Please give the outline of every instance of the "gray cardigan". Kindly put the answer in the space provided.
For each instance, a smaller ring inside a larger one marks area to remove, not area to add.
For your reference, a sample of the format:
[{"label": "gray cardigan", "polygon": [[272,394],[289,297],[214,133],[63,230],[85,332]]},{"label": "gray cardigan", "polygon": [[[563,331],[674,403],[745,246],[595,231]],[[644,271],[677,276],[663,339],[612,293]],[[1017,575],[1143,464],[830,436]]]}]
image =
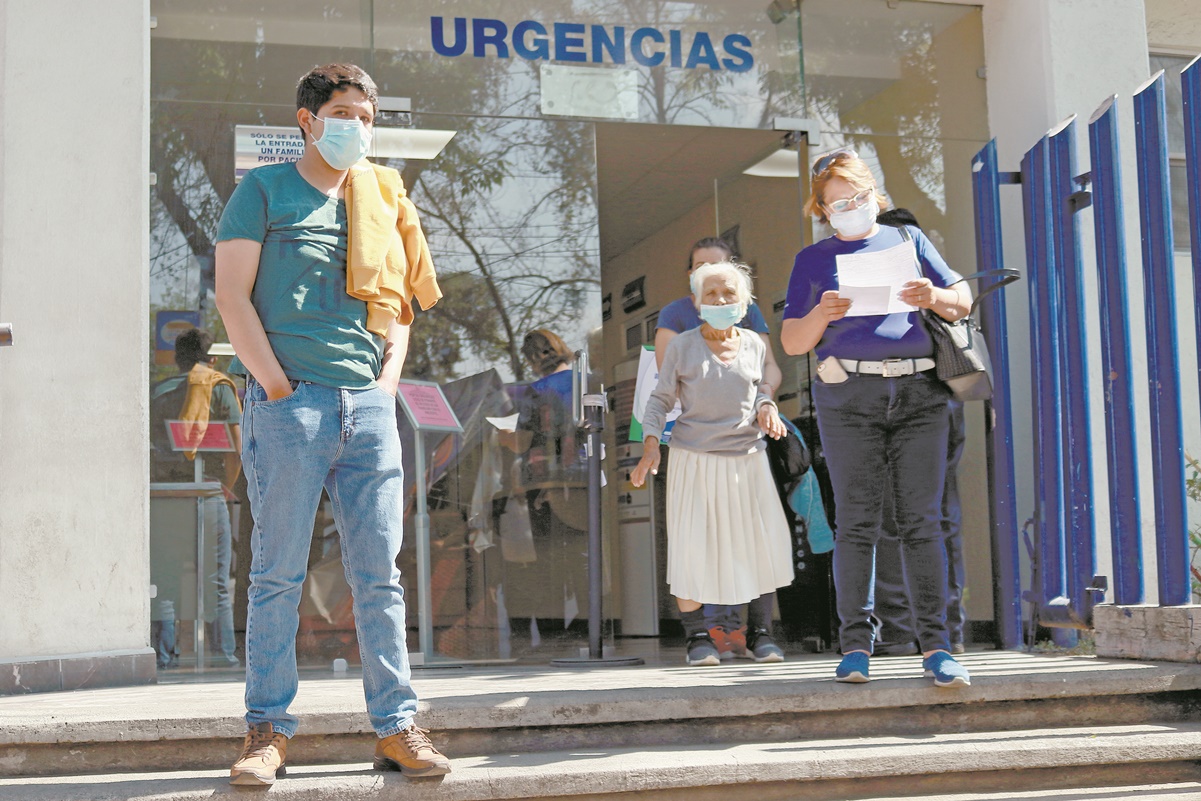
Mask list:
[{"label": "gray cardigan", "polygon": [[716,357],[703,339],[700,327],[680,334],[671,340],[666,349],[657,387],[647,401],[643,423],[644,437],[657,437],[661,442],[667,414],[679,399],[682,410],[671,432],[670,447],[719,455],[744,455],[764,448],[763,434],[757,424],[758,409],[764,403],[772,403],[770,397],[758,390],[763,374],[767,347],[761,337],[750,331],[740,331],[740,347],[732,363],[727,366]]}]

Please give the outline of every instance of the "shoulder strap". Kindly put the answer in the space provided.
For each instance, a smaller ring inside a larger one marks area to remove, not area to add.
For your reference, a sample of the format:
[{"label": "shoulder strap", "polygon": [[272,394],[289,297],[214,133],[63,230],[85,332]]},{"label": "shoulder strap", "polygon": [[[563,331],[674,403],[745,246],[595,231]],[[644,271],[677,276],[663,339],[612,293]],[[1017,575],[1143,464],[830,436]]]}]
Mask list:
[{"label": "shoulder strap", "polygon": [[[973,300],[969,315],[973,314],[982,299],[992,292],[1017,281],[1021,278],[1021,272],[1015,268],[1001,268],[981,271],[962,277],[948,286],[952,286],[957,283],[988,278],[994,278],[999,279],[988,286],[983,288]],[[902,238],[909,243],[913,241],[907,226],[901,225],[896,227]],[[915,260],[918,259],[915,248]],[[920,275],[920,261],[918,265]]]}]

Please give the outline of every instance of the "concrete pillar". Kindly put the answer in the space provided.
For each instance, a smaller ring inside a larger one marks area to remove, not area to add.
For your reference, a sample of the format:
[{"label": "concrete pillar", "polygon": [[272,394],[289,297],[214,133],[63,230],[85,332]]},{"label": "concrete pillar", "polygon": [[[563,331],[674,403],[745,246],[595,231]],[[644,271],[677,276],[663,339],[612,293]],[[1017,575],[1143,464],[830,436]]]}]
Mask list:
[{"label": "concrete pillar", "polygon": [[0,319],[14,324],[16,346],[0,350],[0,679],[0,694],[154,681],[154,657],[149,645],[148,552],[148,254],[149,6],[145,0],[85,4],[72,0],[0,1],[0,204]]}]

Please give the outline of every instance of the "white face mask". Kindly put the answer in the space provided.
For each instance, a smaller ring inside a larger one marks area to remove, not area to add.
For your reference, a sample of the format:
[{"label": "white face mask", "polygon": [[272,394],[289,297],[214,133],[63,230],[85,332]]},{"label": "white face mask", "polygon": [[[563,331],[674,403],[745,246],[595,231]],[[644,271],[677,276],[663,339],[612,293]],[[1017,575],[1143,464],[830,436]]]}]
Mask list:
[{"label": "white face mask", "polygon": [[854,209],[831,214],[829,218],[830,225],[840,234],[847,237],[859,237],[870,231],[876,220],[879,210],[877,201],[873,194],[867,202]]},{"label": "white face mask", "polygon": [[314,141],[315,146],[330,167],[336,170],[347,170],[367,155],[369,151],[373,132],[358,119],[352,120],[328,117],[323,119],[323,135]]}]

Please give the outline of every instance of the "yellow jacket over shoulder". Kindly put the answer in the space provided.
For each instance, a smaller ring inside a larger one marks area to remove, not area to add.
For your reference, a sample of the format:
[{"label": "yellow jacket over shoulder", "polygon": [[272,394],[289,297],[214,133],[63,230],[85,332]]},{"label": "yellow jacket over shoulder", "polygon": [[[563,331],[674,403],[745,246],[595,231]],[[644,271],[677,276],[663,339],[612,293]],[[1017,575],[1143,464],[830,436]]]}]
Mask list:
[{"label": "yellow jacket over shoulder", "polygon": [[347,290],[351,296],[368,302],[367,329],[382,337],[386,336],[389,324],[394,320],[406,326],[413,320],[412,299],[416,299],[423,310],[430,308],[442,297],[426,239],[420,225],[416,207],[408,197],[399,173],[393,169],[361,161],[350,170],[345,197],[348,225]]}]

